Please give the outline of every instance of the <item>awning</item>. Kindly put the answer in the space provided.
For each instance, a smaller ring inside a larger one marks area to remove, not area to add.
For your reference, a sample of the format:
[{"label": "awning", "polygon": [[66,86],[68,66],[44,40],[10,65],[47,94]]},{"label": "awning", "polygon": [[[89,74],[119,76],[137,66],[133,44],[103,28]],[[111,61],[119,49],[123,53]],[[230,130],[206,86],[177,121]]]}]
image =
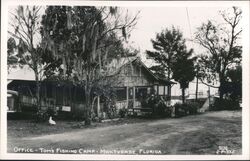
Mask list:
[{"label": "awning", "polygon": [[7,94],[12,94],[18,96],[18,92],[13,90],[7,90]]},{"label": "awning", "polygon": [[14,80],[7,80],[7,85],[13,81]]}]

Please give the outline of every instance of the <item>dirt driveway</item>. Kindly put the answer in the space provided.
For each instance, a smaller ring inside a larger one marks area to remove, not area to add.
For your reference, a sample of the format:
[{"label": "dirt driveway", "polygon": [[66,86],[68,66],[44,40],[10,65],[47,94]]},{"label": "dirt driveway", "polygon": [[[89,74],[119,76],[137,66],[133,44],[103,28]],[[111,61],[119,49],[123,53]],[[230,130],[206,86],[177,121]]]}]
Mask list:
[{"label": "dirt driveway", "polygon": [[173,118],[153,120],[138,123],[128,124],[122,124],[103,127],[84,129],[73,129],[69,131],[57,134],[41,135],[29,137],[8,137],[8,152],[22,152],[45,153],[80,153],[123,154],[216,154],[216,152],[221,146],[226,148],[235,154],[241,154],[241,132],[241,111],[234,112],[230,111],[221,111],[219,112],[208,112],[204,114],[189,116],[181,118]]}]

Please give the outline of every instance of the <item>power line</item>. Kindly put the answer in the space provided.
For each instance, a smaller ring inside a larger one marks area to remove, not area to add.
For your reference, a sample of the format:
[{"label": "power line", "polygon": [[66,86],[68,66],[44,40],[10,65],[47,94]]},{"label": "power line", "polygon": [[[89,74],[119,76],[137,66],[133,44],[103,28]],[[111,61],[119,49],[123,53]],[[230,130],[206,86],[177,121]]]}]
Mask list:
[{"label": "power line", "polygon": [[192,34],[190,21],[188,9],[186,6],[186,10],[188,22],[190,34],[191,40],[192,38]]},{"label": "power line", "polygon": [[192,44],[192,48],[194,48],[193,36],[192,35],[191,24],[189,14],[188,9],[186,6],[186,11],[188,23],[189,27],[190,37]]}]

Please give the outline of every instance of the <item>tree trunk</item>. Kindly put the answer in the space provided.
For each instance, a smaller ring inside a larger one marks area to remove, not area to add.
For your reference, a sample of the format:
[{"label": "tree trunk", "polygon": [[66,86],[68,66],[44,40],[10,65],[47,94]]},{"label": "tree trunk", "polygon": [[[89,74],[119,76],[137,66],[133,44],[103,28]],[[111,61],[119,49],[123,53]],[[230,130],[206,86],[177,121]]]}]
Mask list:
[{"label": "tree trunk", "polygon": [[[172,88],[171,83],[169,87],[168,85],[168,94],[169,98],[168,98],[171,103],[171,86]],[[167,78],[169,82],[170,80],[170,70],[169,68],[167,75]]]},{"label": "tree trunk", "polygon": [[219,95],[221,101],[222,100],[225,93],[224,87],[225,85],[225,81],[223,77],[221,78],[220,79]]},{"label": "tree trunk", "polygon": [[[92,100],[92,102],[91,102],[91,111],[93,111],[96,114],[98,115],[98,112],[97,112],[99,110],[95,111],[94,106],[95,106],[95,101],[97,100],[98,96],[94,96],[93,100]],[[97,105],[97,104],[96,104]],[[96,113],[95,112],[96,112]]]},{"label": "tree trunk", "polygon": [[170,76],[171,72],[170,74],[170,69],[168,69],[167,74],[167,78],[170,82]]},{"label": "tree trunk", "polygon": [[223,93],[222,86],[220,86],[219,91],[219,97],[221,101],[223,98],[224,93],[223,95]]},{"label": "tree trunk", "polygon": [[84,112],[85,116],[85,125],[90,125],[91,123],[91,110],[90,95],[90,91],[89,93],[86,89],[85,92],[85,99],[86,97],[85,102],[85,114]]},{"label": "tree trunk", "polygon": [[185,88],[182,88],[182,103],[185,103]]},{"label": "tree trunk", "polygon": [[210,98],[210,86],[208,86],[208,95],[209,107],[210,109],[210,103],[211,105]]},{"label": "tree trunk", "polygon": [[90,125],[91,123],[91,95],[90,97],[91,90],[89,82],[89,80],[88,76],[87,76],[85,88],[85,114],[84,112],[85,118],[85,125]]},{"label": "tree trunk", "polygon": [[38,72],[35,71],[35,75],[36,87],[36,94],[37,104],[36,102],[37,106],[37,111],[38,113],[41,109],[40,98],[40,82],[38,76]]},{"label": "tree trunk", "polygon": [[196,83],[196,88],[195,99],[197,102],[198,98],[198,78],[197,76]]}]

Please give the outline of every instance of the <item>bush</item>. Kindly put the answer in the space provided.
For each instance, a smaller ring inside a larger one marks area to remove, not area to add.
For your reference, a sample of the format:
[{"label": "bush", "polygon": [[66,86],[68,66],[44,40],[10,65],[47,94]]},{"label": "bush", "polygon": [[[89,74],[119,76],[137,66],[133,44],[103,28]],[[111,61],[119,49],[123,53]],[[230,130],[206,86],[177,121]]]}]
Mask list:
[{"label": "bush", "polygon": [[153,114],[157,116],[161,116],[165,115],[166,106],[165,105],[162,101],[159,101],[159,103],[155,105],[153,110]]},{"label": "bush", "polygon": [[189,114],[197,114],[199,109],[201,106],[199,103],[195,102],[191,102],[186,104],[187,106],[187,108],[189,112]]},{"label": "bush", "polygon": [[49,119],[49,115],[48,115],[47,111],[40,111],[36,112],[33,116],[35,122],[44,122],[48,120]]},{"label": "bush", "polygon": [[[159,96],[155,96],[153,95],[149,97],[148,97],[144,100],[141,101],[141,104],[142,108],[151,108],[152,110],[152,115],[155,116],[166,117],[170,117],[171,115],[171,107],[170,107],[166,105],[166,101],[163,97]],[[144,112],[148,112],[148,110],[144,110],[146,111],[142,111]]]},{"label": "bush", "polygon": [[240,109],[240,105],[238,101],[234,101],[225,99],[216,99],[214,103],[214,104],[211,105],[210,110],[212,111],[227,110],[238,110]]},{"label": "bush", "polygon": [[187,114],[187,108],[186,104],[177,103],[174,105],[175,109],[175,116],[177,117],[186,116]]},{"label": "bush", "polygon": [[189,102],[191,103],[187,103],[181,104],[182,103],[177,103],[174,105],[175,109],[175,113],[176,117],[180,117],[188,115],[197,114],[198,112],[199,107],[200,109],[200,104],[195,102]]},{"label": "bush", "polygon": [[127,114],[127,110],[124,108],[121,109],[120,108],[118,113],[121,118],[124,118]]},{"label": "bush", "polygon": [[53,108],[49,108],[46,110],[41,110],[33,114],[33,116],[32,116],[35,121],[38,122],[44,122],[49,120],[49,117],[52,117],[54,119],[57,115],[57,111]]},{"label": "bush", "polygon": [[172,110],[170,106],[168,106],[162,102],[161,102],[156,106],[155,110],[155,114],[157,114],[159,116],[167,117],[171,117],[171,114]]}]

